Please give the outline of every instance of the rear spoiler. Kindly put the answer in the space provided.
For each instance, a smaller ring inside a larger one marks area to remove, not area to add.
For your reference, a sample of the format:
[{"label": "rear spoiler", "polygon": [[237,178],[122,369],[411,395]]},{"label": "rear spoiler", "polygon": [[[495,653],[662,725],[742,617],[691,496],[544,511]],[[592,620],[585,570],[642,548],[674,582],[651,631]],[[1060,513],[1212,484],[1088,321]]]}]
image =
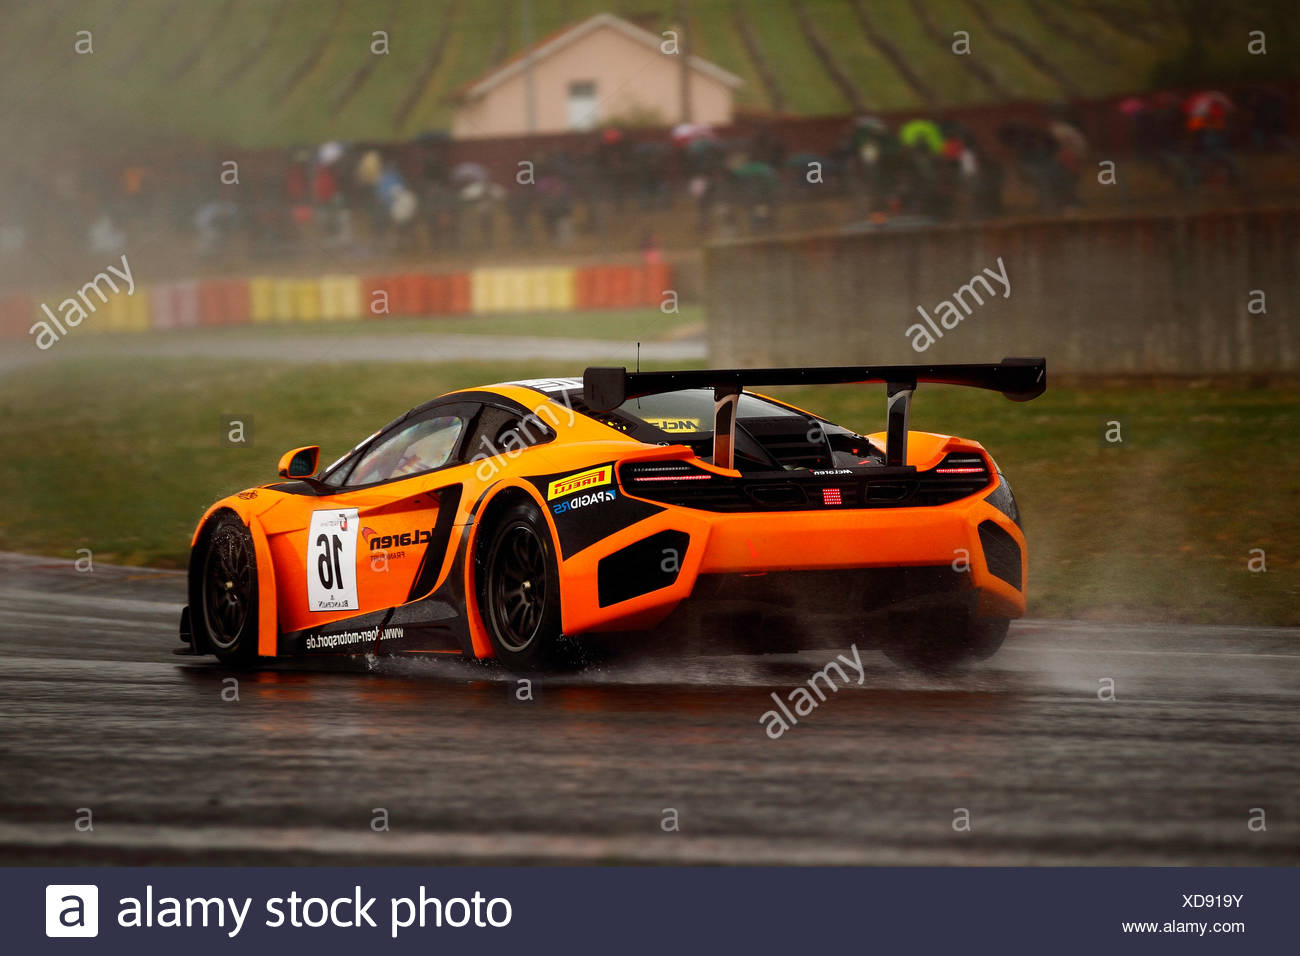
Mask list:
[{"label": "rear spoiler", "polygon": [[735,409],[739,396],[746,386],[809,385],[864,383],[884,383],[887,388],[887,425],[886,456],[888,465],[905,465],[908,416],[912,394],[920,382],[967,386],[1000,392],[1012,401],[1029,401],[1044,393],[1046,386],[1046,358],[1005,357],[1001,363],[897,366],[839,366],[829,367],[629,372],[623,367],[588,367],[582,380],[585,402],[593,411],[611,411],[632,398],[693,388],[713,388],[715,399],[714,434],[714,465],[734,468]]}]

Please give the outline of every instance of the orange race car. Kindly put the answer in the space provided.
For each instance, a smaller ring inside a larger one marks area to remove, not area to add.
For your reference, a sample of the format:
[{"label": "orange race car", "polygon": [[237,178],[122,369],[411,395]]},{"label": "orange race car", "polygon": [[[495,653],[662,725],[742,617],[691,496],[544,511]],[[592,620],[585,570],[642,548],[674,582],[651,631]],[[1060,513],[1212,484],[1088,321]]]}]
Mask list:
[{"label": "orange race car", "polygon": [[[993,389],[1019,402],[1045,390],[1044,359],[1005,359],[999,364],[730,370],[629,373],[623,368],[587,368],[584,378],[524,381],[454,392],[418,406],[372,435],[321,472],[315,445],[290,451],[279,462],[280,481],[239,492],[209,507],[193,535],[181,636],[190,651],[241,664],[303,655],[439,652],[498,659],[514,669],[531,670],[574,658],[574,649],[599,641],[690,642],[722,636],[755,652],[865,643],[916,667],[938,669],[995,652],[1025,605],[1025,541],[1014,496],[989,454],[973,440],[908,430],[909,399],[920,381]],[[887,385],[887,431],[865,436],[784,402],[745,391],[747,386],[875,382]]]}]

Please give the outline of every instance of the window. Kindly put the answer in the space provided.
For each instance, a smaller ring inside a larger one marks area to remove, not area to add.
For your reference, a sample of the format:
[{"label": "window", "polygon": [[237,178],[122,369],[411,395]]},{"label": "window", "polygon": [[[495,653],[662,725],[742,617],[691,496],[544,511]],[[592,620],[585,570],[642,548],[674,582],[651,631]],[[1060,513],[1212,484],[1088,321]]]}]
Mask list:
[{"label": "window", "polygon": [[[618,410],[623,413],[667,431],[712,433],[715,402],[711,389],[686,389],[677,391],[661,393],[628,400]],[[776,404],[744,391],[740,396],[737,412],[737,420],[764,418],[788,418],[794,420],[802,420],[808,417],[785,406]]]},{"label": "window", "polygon": [[593,128],[598,120],[598,110],[597,89],[595,81],[574,81],[569,83],[567,106],[568,125],[572,130],[587,130]]},{"label": "window", "polygon": [[399,479],[443,467],[451,461],[465,423],[460,416],[443,415],[422,419],[399,429],[367,450],[356,463],[344,485],[352,487]]},{"label": "window", "polygon": [[484,405],[476,417],[470,439],[465,448],[465,457],[470,460],[494,457],[503,454],[514,455],[531,446],[549,441],[555,437],[555,433],[532,413],[523,418],[518,413],[493,405]]}]

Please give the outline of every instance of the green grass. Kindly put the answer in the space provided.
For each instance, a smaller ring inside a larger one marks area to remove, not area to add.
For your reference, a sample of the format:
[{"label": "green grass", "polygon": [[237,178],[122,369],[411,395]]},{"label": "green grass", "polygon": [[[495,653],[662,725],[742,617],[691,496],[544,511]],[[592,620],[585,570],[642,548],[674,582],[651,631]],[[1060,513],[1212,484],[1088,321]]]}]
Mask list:
[{"label": "green grass", "polygon": [[[976,437],[985,444],[1011,479],[1022,507],[1030,548],[1030,611],[1031,615],[1190,622],[1300,624],[1300,563],[1293,546],[1300,537],[1300,449],[1288,439],[1300,426],[1300,392],[1292,390],[1164,387],[1054,388],[1033,404],[1014,405],[993,394],[933,386],[921,389],[913,405],[913,427]],[[89,547],[98,561],[180,567],[194,522],[208,503],[233,491],[273,479],[277,456],[292,446],[319,442],[326,462],[413,404],[454,388],[555,372],[535,364],[466,363],[441,365],[341,363],[303,366],[105,355],[20,366],[0,380],[0,483],[8,492],[0,548],[67,557]],[[789,391],[785,397],[862,431],[880,428],[884,398],[876,386]],[[224,414],[252,417],[252,447],[224,446],[219,422]],[[1102,446],[1102,422],[1123,420],[1123,446]],[[1266,551],[1267,573],[1247,571],[1253,548]]]},{"label": "green grass", "polygon": [[800,115],[847,112],[851,107],[806,39],[793,8],[785,3],[744,4],[745,13],[753,27],[758,43],[785,93],[787,110]]},{"label": "green grass", "polygon": [[[238,0],[226,8],[223,0],[79,0],[75,3],[16,5],[5,19],[0,75],[6,94],[2,128],[16,141],[67,139],[81,130],[99,146],[160,138],[183,143],[189,137],[244,146],[283,146],[332,140],[390,139],[449,124],[449,92],[491,68],[503,24],[509,23],[506,57],[517,53],[525,40],[516,12],[503,5],[441,0],[349,1],[338,24],[330,28],[334,0],[292,0],[266,51],[240,75],[222,84],[227,68],[266,36],[277,0]],[[1057,17],[1120,54],[1120,64],[1103,64],[1072,39],[1056,35],[1020,0],[988,4],[997,19],[1067,71],[1085,94],[1095,96],[1145,86],[1157,64],[1175,55],[1182,41],[1173,29],[1159,47],[1134,41],[1081,9],[1053,3]],[[789,98],[790,111],[807,115],[842,113],[848,106],[803,34],[786,0],[745,0],[744,9]],[[846,0],[805,0],[809,16],[875,110],[915,107],[917,95],[866,41]],[[907,0],[871,1],[872,17],[943,97],[942,107],[990,98],[951,51],[926,37]],[[1015,98],[1059,100],[1059,87],[983,28],[965,0],[926,0],[942,30],[970,30],[974,54],[999,72]],[[696,52],[746,79],[736,103],[749,107],[769,107],[754,64],[736,34],[731,0],[695,0],[687,6]],[[534,36],[537,40],[604,9],[634,18],[657,30],[675,22],[678,8],[669,0],[534,0]],[[452,29],[445,56],[406,124],[395,129],[392,117],[445,23]],[[332,107],[336,90],[368,59],[371,31],[390,29],[390,54],[376,62],[353,98],[339,111]],[[1240,47],[1245,30],[1258,25],[1238,15],[1214,54]],[[94,31],[94,55],[76,56],[70,48],[79,29]],[[285,97],[276,96],[284,80],[311,56],[298,88]],[[201,50],[193,67],[172,79],[195,49]],[[229,9],[229,22],[215,21]]]},{"label": "green grass", "polygon": [[[847,0],[809,4],[810,17],[816,25],[824,41],[845,71],[854,81],[868,108],[875,104],[889,104],[891,108],[910,108],[922,105],[921,99],[887,59],[869,41]],[[882,32],[891,33],[891,24],[879,18],[879,4],[871,4],[869,12],[877,13],[878,27]]]},{"label": "green grass", "polygon": [[[277,457],[289,447],[311,443],[322,445],[322,461],[330,462],[382,424],[412,406],[451,389],[536,375],[538,367],[492,364],[440,365],[335,363],[305,366],[115,356],[69,360],[44,368],[27,367],[7,375],[0,387],[0,440],[14,452],[0,460],[0,477],[12,506],[0,528],[0,549],[73,556],[77,547],[89,547],[102,562],[181,567],[192,526],[208,503],[243,487],[274,480]],[[249,448],[223,445],[222,415],[252,419],[253,435]]]},{"label": "green grass", "polygon": [[731,16],[727,0],[699,0],[688,7],[689,13],[688,27],[692,32],[692,50],[693,54],[724,66],[745,82],[735,93],[735,102],[738,107],[765,111],[772,107],[756,64],[748,56],[743,42]]}]

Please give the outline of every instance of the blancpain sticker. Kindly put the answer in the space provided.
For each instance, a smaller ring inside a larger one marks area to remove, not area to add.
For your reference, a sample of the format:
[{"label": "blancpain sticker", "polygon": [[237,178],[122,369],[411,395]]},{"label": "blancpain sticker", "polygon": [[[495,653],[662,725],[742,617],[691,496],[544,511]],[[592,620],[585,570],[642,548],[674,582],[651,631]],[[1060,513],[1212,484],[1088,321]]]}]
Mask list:
[{"label": "blancpain sticker", "polygon": [[358,530],[358,513],[356,509],[314,510],[309,528],[306,559],[306,570],[309,610],[313,612],[328,612],[359,609],[356,573],[356,557]]}]

